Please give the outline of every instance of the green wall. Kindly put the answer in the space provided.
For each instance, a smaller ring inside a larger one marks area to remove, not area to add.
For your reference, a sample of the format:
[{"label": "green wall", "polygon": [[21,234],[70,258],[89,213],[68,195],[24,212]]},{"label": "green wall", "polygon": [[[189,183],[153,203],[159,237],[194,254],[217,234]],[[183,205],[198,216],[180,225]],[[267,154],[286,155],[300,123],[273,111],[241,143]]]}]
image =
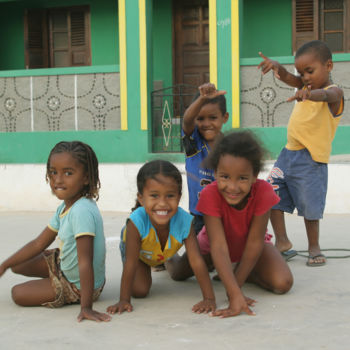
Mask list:
[{"label": "green wall", "polygon": [[292,0],[271,0],[267,1],[255,0],[247,0],[239,2],[242,8],[240,13],[243,13],[243,24],[241,28],[241,42],[240,49],[242,58],[257,57],[260,50],[268,56],[292,56]]},{"label": "green wall", "polygon": [[172,5],[171,1],[157,0],[153,0],[153,19],[152,24],[153,58],[153,81],[163,81],[163,88],[172,86],[173,82],[172,71],[173,71],[172,52]]},{"label": "green wall", "polygon": [[[46,163],[49,152],[57,142],[64,140],[80,140],[91,145],[95,151],[101,163],[135,163],[157,158],[162,158],[174,162],[184,162],[184,155],[180,153],[169,153],[165,154],[149,153],[145,144],[147,144],[148,132],[134,129],[129,131],[105,131],[53,132],[11,133],[0,133],[0,164],[13,163]],[[259,128],[253,129],[261,139],[268,151],[271,159],[276,159],[279,153],[286,143],[286,128],[281,127],[277,128]],[[333,155],[342,154],[350,154],[350,144],[349,142],[350,126],[340,126],[333,142]],[[133,142],[129,140],[137,140],[137,142]]]},{"label": "green wall", "polygon": [[219,5],[217,2],[217,63],[218,67],[217,72],[217,84],[219,90],[224,90],[228,93],[226,95],[227,111],[229,114],[229,119],[223,127],[224,131],[230,130],[232,126],[232,101],[230,97],[234,92],[232,92],[232,69],[231,64],[232,60],[231,49],[231,45],[226,44],[231,42],[231,20],[230,16],[231,10],[231,0],[220,0]]},{"label": "green wall", "polygon": [[92,61],[92,65],[108,65],[119,64],[119,40],[118,36],[119,31],[118,26],[118,0],[96,0],[94,1],[90,1],[91,21],[91,41]]},{"label": "green wall", "polygon": [[[115,163],[134,163],[162,157],[174,162],[184,162],[184,155],[180,153],[156,154],[149,152],[150,130],[140,131],[140,84],[138,26],[138,0],[126,0],[127,53],[128,113],[128,130],[50,132],[0,133],[0,164],[13,163],[45,163],[50,150],[60,140],[81,140],[88,143],[95,149],[100,162]],[[262,6],[259,0],[240,0],[241,7],[240,12],[244,19],[241,28],[241,56],[246,64],[258,64],[256,51],[261,50],[266,54],[277,57],[286,56],[287,63],[292,63],[291,50],[291,35],[291,15],[290,0],[272,0]],[[170,0],[154,0],[145,8],[148,13],[153,9],[150,26],[151,34],[147,33],[147,40],[150,39],[149,70],[151,83],[155,80],[164,80],[164,87],[172,85],[172,6]],[[118,64],[118,43],[117,0],[94,0],[89,2],[91,7],[91,21],[93,28],[92,36],[93,64],[98,65]],[[22,25],[22,17],[13,15],[17,12],[24,13],[20,3],[0,3],[0,29],[4,34],[10,27],[16,35],[10,42],[19,44],[13,47],[9,44],[5,55],[0,55],[0,69],[6,63],[9,67],[12,61],[15,66],[24,62],[22,47],[23,43],[23,28],[16,32],[16,28]],[[225,40],[230,40],[230,28],[225,25],[230,2],[229,0],[220,0],[221,7],[218,11],[218,20],[222,20],[222,26],[217,29],[220,40],[218,47],[218,61],[219,65],[218,80],[220,88],[231,88],[231,75],[227,73],[231,69],[227,65],[230,61],[230,52],[224,44]],[[270,152],[270,158],[276,158],[286,141],[286,128],[257,128],[256,131]],[[350,145],[349,141],[350,126],[340,126],[333,144],[333,154],[343,154],[350,153]],[[64,5],[56,0],[49,2],[51,6]],[[76,0],[73,4],[81,4],[86,2]],[[64,0],[64,4],[71,4],[68,0]],[[6,60],[12,56],[12,60]],[[229,130],[229,124],[225,127]]]},{"label": "green wall", "polygon": [[[0,44],[2,48],[2,53],[0,56],[0,70],[25,69],[24,46],[24,36],[23,15],[24,11],[23,4],[11,2],[12,3],[0,3]],[[10,40],[6,33],[11,33]]]},{"label": "green wall", "polygon": [[25,69],[24,44],[24,29],[23,22],[24,10],[27,8],[38,8],[43,7],[47,8],[80,5],[90,5],[91,37],[92,65],[114,65],[119,64],[118,15],[118,0],[57,0],[51,1],[35,0],[29,1],[22,1],[7,3],[0,3],[0,33],[11,33],[11,41],[4,34],[0,38],[1,47],[6,54],[0,55],[0,70],[14,70]]}]

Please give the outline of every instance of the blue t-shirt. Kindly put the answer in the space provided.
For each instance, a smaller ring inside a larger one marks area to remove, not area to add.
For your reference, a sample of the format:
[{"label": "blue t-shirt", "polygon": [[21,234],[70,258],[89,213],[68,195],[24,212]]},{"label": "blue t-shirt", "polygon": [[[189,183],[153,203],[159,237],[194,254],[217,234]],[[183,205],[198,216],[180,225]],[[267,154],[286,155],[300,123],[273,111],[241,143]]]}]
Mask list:
[{"label": "blue t-shirt", "polygon": [[77,252],[76,239],[81,236],[88,235],[93,236],[93,258],[94,280],[94,289],[101,287],[105,280],[105,259],[106,251],[102,217],[94,200],[89,199],[82,197],[73,204],[66,212],[62,213],[65,207],[65,202],[60,205],[49,223],[48,227],[58,233],[58,237],[60,241],[60,266],[62,271],[69,282],[74,283],[80,290],[80,281]]},{"label": "blue t-shirt", "polygon": [[182,138],[186,156],[185,164],[189,196],[189,209],[192,214],[199,215],[203,215],[195,209],[202,189],[207,185],[214,181],[214,170],[203,167],[203,161],[207,157],[210,150],[209,146],[199,133],[196,126],[191,136],[186,136],[182,129]]},{"label": "blue t-shirt", "polygon": [[[128,220],[132,221],[138,230],[141,239],[140,260],[150,266],[156,266],[161,264],[170,258],[179,250],[190,233],[191,225],[193,217],[188,213],[179,207],[175,215],[171,218],[168,238],[163,251],[156,231],[152,224],[148,215],[143,207],[140,207],[132,212]],[[123,241],[126,241],[127,230],[125,226],[123,233]]]}]

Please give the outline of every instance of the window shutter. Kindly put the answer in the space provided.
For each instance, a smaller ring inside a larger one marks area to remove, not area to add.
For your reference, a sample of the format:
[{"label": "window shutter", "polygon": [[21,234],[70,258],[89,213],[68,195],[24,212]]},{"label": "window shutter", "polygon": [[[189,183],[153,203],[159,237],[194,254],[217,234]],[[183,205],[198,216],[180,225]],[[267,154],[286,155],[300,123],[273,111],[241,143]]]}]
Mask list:
[{"label": "window shutter", "polygon": [[49,66],[48,57],[48,45],[47,34],[48,36],[47,27],[46,14],[45,10],[26,10],[25,13],[24,23],[25,35],[25,64],[27,69],[38,68],[46,68]]},{"label": "window shutter", "polygon": [[293,0],[293,53],[304,43],[309,41],[318,39],[318,27],[319,9],[318,0]]},{"label": "window shutter", "polygon": [[76,66],[89,65],[91,64],[90,54],[89,35],[88,15],[88,11],[80,10],[77,9],[70,12],[71,38],[71,48],[72,62],[72,66]]}]

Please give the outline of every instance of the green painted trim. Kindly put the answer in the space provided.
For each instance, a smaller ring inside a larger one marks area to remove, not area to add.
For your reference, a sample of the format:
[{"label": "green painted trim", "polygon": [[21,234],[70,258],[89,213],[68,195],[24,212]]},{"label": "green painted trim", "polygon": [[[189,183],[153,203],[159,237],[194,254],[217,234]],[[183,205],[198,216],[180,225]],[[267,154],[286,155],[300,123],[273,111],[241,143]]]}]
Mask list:
[{"label": "green painted trim", "polygon": [[63,75],[82,74],[105,73],[111,73],[120,72],[120,68],[119,65],[104,65],[102,66],[88,66],[76,67],[54,68],[36,69],[22,70],[18,70],[0,71],[0,77],[11,77],[32,76],[40,76]]},{"label": "green painted trim", "polygon": [[332,153],[333,155],[344,154],[350,154],[350,145],[349,141],[350,135],[350,126],[339,126],[337,129],[336,135],[332,144]]},{"label": "green painted trim", "polygon": [[231,57],[232,61],[231,65],[232,69],[232,128],[240,128],[240,64],[240,49],[239,16],[239,0],[232,0],[231,5]]},{"label": "green painted trim", "polygon": [[216,12],[217,18],[217,86],[219,90],[225,90],[226,92],[227,110],[229,114],[229,119],[224,126],[224,130],[230,130],[232,127],[232,93],[233,95],[232,86],[232,66],[231,43],[231,0],[221,0],[216,2],[217,4]]},{"label": "green painted trim", "polygon": [[[243,66],[254,66],[259,64],[262,60],[260,57],[255,57],[253,58],[241,58],[240,61],[240,65]],[[277,61],[282,64],[294,64],[294,56],[278,56],[276,57],[269,57],[272,59]],[[333,62],[345,62],[350,61],[350,53],[341,53],[337,54],[333,54]]]},{"label": "green painted trim", "polygon": [[[153,41],[154,5],[155,7],[154,1],[146,0],[145,4],[146,36],[146,40],[147,44],[146,49],[147,76],[147,113],[147,125],[148,135],[147,146],[149,151],[152,152],[152,105],[151,94],[153,90],[154,73],[154,58],[155,60],[154,47],[155,43]],[[161,54],[165,48],[161,46]],[[168,65],[165,70],[169,71]]]},{"label": "green painted trim", "polygon": [[[262,141],[269,153],[268,159],[276,159],[280,152],[283,147],[285,146],[287,138],[287,127],[276,127],[274,128],[251,128],[259,137]],[[348,141],[350,137],[350,126],[339,126],[332,144],[332,155],[350,154],[350,144]]]},{"label": "green painted trim", "polygon": [[337,54],[332,54],[333,62],[339,62],[346,61],[350,61],[350,53],[339,53]]},{"label": "green painted trim", "polygon": [[[140,130],[141,117],[140,112],[141,107],[140,104],[140,63],[139,40],[139,7],[138,0],[127,0],[125,3],[126,25],[126,46],[127,68],[127,108],[128,130]],[[134,142],[140,143],[144,149],[148,144],[146,140],[144,144],[140,142],[136,138]]]},{"label": "green painted trim", "polygon": [[89,144],[95,151],[98,157],[100,163],[141,163],[151,159],[160,158],[169,160],[173,162],[180,162],[184,161],[184,155],[181,153],[167,154],[169,153],[157,154],[148,153],[146,145],[148,137],[148,131],[143,131],[133,132],[117,130],[109,131],[76,131],[54,132],[32,132],[0,133],[0,164],[15,163],[46,163],[48,154],[55,144],[63,140],[70,141],[75,140],[79,140]]},{"label": "green painted trim", "polygon": [[[149,160],[156,159],[164,159],[174,162],[184,162],[185,158],[184,154],[180,153],[149,153],[146,146],[149,135],[147,131],[133,131],[112,130],[108,131],[77,131],[56,132],[0,133],[0,164],[11,164],[46,163],[48,154],[55,144],[63,140],[80,140],[92,146],[96,153],[100,163],[142,163]],[[287,128],[283,127],[274,128],[251,128],[260,138],[268,151],[268,159],[276,159],[282,148],[285,146],[287,137]],[[346,154],[350,154],[350,143],[348,142],[350,135],[350,126],[339,126],[333,144],[332,155]]]},{"label": "green painted trim", "polygon": [[119,60],[121,68],[120,75],[120,102],[121,124],[121,130],[128,130],[127,105],[127,63],[126,40],[126,23],[125,4],[125,0],[118,0],[119,29],[119,41],[120,49]]},{"label": "green painted trim", "polygon": [[209,64],[210,82],[217,86],[218,86],[218,74],[217,70],[218,66],[217,61],[217,0],[209,0]]},{"label": "green painted trim", "polygon": [[[240,61],[240,65],[243,66],[254,66],[259,64],[262,60],[262,58],[261,57],[258,57],[254,58],[241,58]],[[294,56],[281,56],[277,57],[268,57],[271,58],[273,60],[275,60],[282,64],[294,64]]]}]

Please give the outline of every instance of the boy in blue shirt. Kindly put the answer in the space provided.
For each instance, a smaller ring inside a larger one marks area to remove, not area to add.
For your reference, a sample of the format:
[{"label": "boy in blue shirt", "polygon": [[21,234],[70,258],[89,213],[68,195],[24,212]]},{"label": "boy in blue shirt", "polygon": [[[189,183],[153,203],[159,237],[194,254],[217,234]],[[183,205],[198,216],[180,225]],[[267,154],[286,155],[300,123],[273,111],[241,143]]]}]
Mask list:
[{"label": "boy in blue shirt", "polygon": [[225,91],[218,91],[214,84],[208,83],[199,86],[199,92],[184,114],[182,128],[182,135],[186,158],[186,168],[189,197],[189,209],[194,218],[194,227],[197,235],[204,225],[202,214],[195,209],[198,201],[201,190],[208,184],[214,181],[214,175],[212,170],[205,167],[203,163],[218,136],[220,136],[222,127],[227,121],[229,116],[226,107]]}]

